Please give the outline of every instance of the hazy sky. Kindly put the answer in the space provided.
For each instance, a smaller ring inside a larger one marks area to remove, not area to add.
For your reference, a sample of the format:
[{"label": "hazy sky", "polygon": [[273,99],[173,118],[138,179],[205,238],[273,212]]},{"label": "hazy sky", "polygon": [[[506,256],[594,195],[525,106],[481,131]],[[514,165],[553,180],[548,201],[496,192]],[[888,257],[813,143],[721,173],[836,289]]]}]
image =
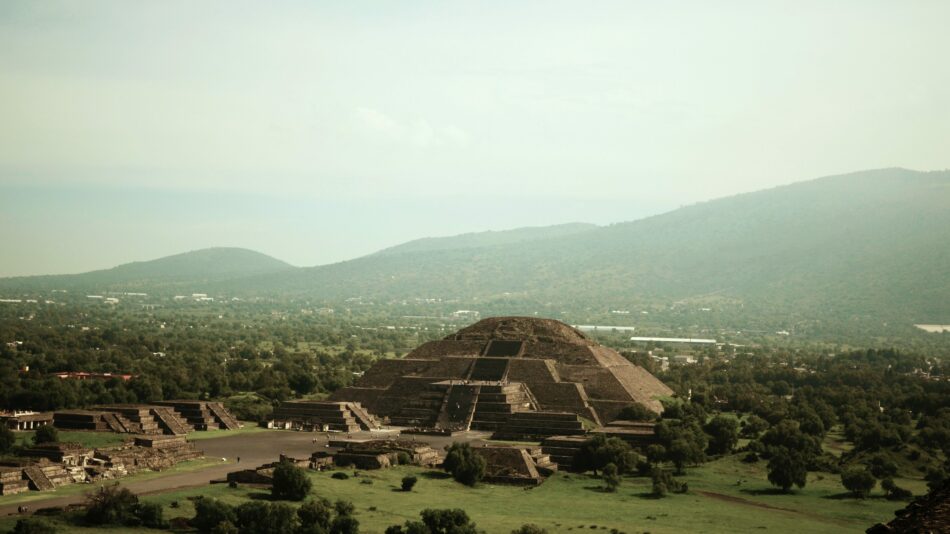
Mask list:
[{"label": "hazy sky", "polygon": [[573,221],[605,223],[634,219],[697,201],[840,172],[895,166],[925,170],[950,168],[950,2],[850,1],[542,2],[129,2],[39,2],[0,2],[0,276],[83,271],[215,245],[246,246],[302,266],[339,261],[417,237]]}]

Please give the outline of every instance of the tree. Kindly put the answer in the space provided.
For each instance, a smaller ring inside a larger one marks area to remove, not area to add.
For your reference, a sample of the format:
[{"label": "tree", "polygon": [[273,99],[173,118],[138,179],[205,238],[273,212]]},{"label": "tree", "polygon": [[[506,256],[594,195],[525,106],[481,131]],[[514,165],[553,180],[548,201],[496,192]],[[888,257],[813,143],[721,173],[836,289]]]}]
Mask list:
[{"label": "tree", "polygon": [[660,468],[654,468],[651,473],[652,487],[652,495],[657,498],[665,497],[668,491],[676,493],[684,493],[689,490],[687,485],[675,479],[667,470]]},{"label": "tree", "polygon": [[409,475],[411,476],[406,476],[402,478],[401,482],[401,486],[402,490],[407,492],[411,491],[417,482],[417,477]]},{"label": "tree", "polygon": [[867,469],[860,467],[853,467],[842,471],[841,476],[842,485],[847,489],[855,496],[863,499],[867,497],[872,489],[876,486],[877,481],[873,475]]},{"label": "tree", "polygon": [[480,455],[472,449],[468,443],[453,443],[448,450],[447,456],[443,462],[443,469],[452,474],[453,478],[457,481],[470,486],[477,484],[484,476],[487,465],[486,460]]},{"label": "tree", "polygon": [[134,515],[140,522],[143,527],[154,529],[162,529],[167,527],[167,523],[164,519],[164,510],[161,504],[152,502],[139,502],[134,509]]},{"label": "tree", "polygon": [[135,510],[138,504],[138,497],[128,489],[120,486],[116,483],[111,485],[101,487],[97,490],[86,495],[86,509],[85,518],[87,522],[96,525],[109,525],[114,524],[119,525],[136,524]]},{"label": "tree", "polygon": [[0,424],[0,455],[5,454],[12,449],[16,442],[16,437],[12,430],[11,430],[4,424]]},{"label": "tree", "polygon": [[575,454],[573,466],[582,471],[592,470],[596,473],[608,464],[613,463],[621,473],[633,472],[640,458],[625,441],[614,437],[608,438],[601,434],[597,434],[592,438],[585,441]]},{"label": "tree", "polygon": [[278,464],[275,468],[273,474],[272,496],[276,499],[299,501],[304,499],[309,493],[312,486],[312,482],[303,470],[292,463],[285,461]]},{"label": "tree", "polygon": [[806,484],[807,472],[807,464],[803,456],[796,451],[790,451],[784,448],[780,448],[774,452],[768,463],[768,480],[774,485],[781,488],[783,492],[789,492],[793,485],[803,488]]},{"label": "tree", "polygon": [[57,429],[51,425],[44,425],[37,429],[33,437],[33,442],[37,445],[47,443],[56,443],[59,441],[59,437]]},{"label": "tree", "polygon": [[206,498],[202,498],[195,501],[194,505],[195,509],[195,516],[188,523],[200,532],[209,533],[221,523],[229,523],[233,525],[237,524],[237,517],[234,508],[227,504],[216,499]]},{"label": "tree", "polygon": [[763,432],[769,429],[769,423],[764,419],[755,415],[750,415],[744,422],[741,433],[742,437],[752,438],[756,438]]},{"label": "tree", "polygon": [[350,515],[339,516],[339,514],[333,521],[331,525],[330,534],[359,534],[359,521]]},{"label": "tree", "polygon": [[655,421],[658,415],[641,404],[633,404],[623,408],[618,414],[617,419],[633,421]]},{"label": "tree", "polygon": [[615,492],[621,481],[621,476],[619,475],[617,465],[610,463],[603,467],[602,477],[604,481],[606,490],[609,492]]},{"label": "tree", "polygon": [[17,520],[14,528],[9,534],[56,534],[57,529],[53,526],[39,518],[27,518]]},{"label": "tree", "polygon": [[299,532],[308,534],[325,534],[329,532],[330,527],[333,515],[333,507],[329,500],[325,499],[313,499],[306,502],[299,507],[297,511],[298,518],[301,526]]},{"label": "tree", "polygon": [[426,509],[421,512],[422,521],[429,529],[432,534],[476,534],[475,524],[471,522],[465,511],[461,509],[445,509],[441,510],[433,509]]},{"label": "tree", "polygon": [[710,437],[709,441],[708,450],[710,454],[726,454],[731,452],[735,446],[738,440],[738,422],[735,418],[723,415],[717,415],[705,425],[704,430]]},{"label": "tree", "polygon": [[235,525],[229,521],[223,521],[219,523],[214,527],[210,530],[211,534],[240,534],[240,532],[236,525]]}]

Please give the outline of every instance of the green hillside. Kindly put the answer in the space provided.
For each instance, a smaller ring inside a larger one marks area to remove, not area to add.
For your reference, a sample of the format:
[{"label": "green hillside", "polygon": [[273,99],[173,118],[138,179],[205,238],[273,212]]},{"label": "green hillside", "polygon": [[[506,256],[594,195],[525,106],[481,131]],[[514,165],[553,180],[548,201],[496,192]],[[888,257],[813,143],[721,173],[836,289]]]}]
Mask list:
[{"label": "green hillside", "polygon": [[491,231],[461,234],[456,236],[423,238],[415,240],[376,252],[375,256],[477,248],[513,244],[552,238],[568,236],[584,233],[597,228],[596,225],[585,223],[567,223],[558,225],[542,227],[527,227],[504,231]]},{"label": "green hillside", "polygon": [[823,178],[697,204],[649,218],[602,227],[578,224],[417,240],[361,258],[330,265],[298,269],[269,257],[243,249],[210,249],[73,276],[0,279],[0,289],[58,287],[155,291],[207,291],[225,295],[295,297],[332,301],[359,296],[383,303],[423,298],[449,300],[495,313],[573,310],[589,315],[613,309],[715,306],[741,319],[728,325],[749,324],[746,318],[768,316],[783,319],[769,323],[817,324],[826,319],[860,322],[865,329],[885,323],[950,323],[950,173],[884,169]]},{"label": "green hillside", "polygon": [[918,172],[900,169],[886,169],[829,177],[698,204],[653,217],[558,237],[490,246],[453,248],[443,241],[441,249],[402,254],[374,255],[342,263],[305,269],[280,278],[259,277],[255,282],[259,290],[331,298],[359,296],[381,298],[428,297],[470,299],[510,293],[530,301],[608,307],[637,303],[701,300],[713,296],[753,306],[806,314],[846,314],[874,318],[897,318],[907,321],[950,321],[950,172]]},{"label": "green hillside", "polygon": [[0,288],[21,288],[30,289],[55,288],[101,290],[105,289],[120,290],[147,290],[218,282],[257,275],[287,272],[296,268],[284,262],[261,253],[246,249],[227,247],[215,247],[165,257],[149,261],[134,262],[107,269],[75,275],[63,275],[9,278],[0,281]]}]

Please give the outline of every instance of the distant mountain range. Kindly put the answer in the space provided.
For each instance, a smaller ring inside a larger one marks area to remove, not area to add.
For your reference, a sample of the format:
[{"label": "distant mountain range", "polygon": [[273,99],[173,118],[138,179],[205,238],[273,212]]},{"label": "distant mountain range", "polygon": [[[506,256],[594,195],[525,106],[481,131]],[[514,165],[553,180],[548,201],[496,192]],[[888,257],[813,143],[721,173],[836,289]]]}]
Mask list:
[{"label": "distant mountain range", "polygon": [[173,255],[149,261],[134,262],[107,269],[72,275],[51,275],[0,279],[0,292],[3,288],[74,289],[103,290],[152,290],[170,286],[198,286],[202,284],[215,283],[267,274],[275,275],[297,269],[289,264],[261,253],[246,249],[229,247],[216,247]]},{"label": "distant mountain range", "polygon": [[875,320],[950,321],[950,173],[884,169],[823,178],[697,204],[649,218],[602,227],[582,223],[416,240],[350,261],[308,268],[295,268],[267,256],[240,249],[211,249],[74,276],[16,278],[0,280],[0,291],[56,284],[84,285],[117,289],[167,285],[177,289],[192,284],[195,290],[267,295],[292,295],[331,300],[358,296],[382,300],[421,297],[468,300],[500,297],[604,309],[640,303],[702,302],[719,299],[782,313],[858,316]]}]

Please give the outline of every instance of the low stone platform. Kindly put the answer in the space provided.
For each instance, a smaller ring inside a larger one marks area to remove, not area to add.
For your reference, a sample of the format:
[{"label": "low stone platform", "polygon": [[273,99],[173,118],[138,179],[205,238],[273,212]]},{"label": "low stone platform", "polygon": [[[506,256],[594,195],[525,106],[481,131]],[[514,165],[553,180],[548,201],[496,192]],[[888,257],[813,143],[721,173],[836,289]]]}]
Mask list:
[{"label": "low stone platform", "polygon": [[[361,469],[377,469],[390,467],[399,463],[399,458],[404,454],[409,464],[414,465],[428,467],[439,465],[442,461],[439,453],[426,443],[403,440],[355,440],[344,443],[342,449],[332,455],[334,464],[340,466],[354,466]],[[323,452],[314,453],[314,457],[324,457]]]},{"label": "low stone platform", "polygon": [[557,465],[553,463],[548,455],[542,452],[541,447],[484,447],[472,449],[474,452],[486,459],[486,471],[483,481],[489,483],[525,485],[537,485],[542,483],[545,478],[557,470]]},{"label": "low stone platform", "polygon": [[374,417],[364,410],[359,402],[344,402],[310,401],[299,400],[283,402],[274,411],[272,418],[275,426],[316,431],[326,431],[357,432],[361,430],[374,430],[380,428],[380,424]]},{"label": "low stone platform", "polygon": [[657,437],[655,431],[655,423],[649,422],[616,420],[612,422],[608,425],[592,430],[591,434],[603,434],[607,437],[615,437],[623,440],[635,448],[644,448],[651,444],[657,443]]},{"label": "low stone platform", "polygon": [[576,414],[568,412],[560,412],[526,411],[512,414],[508,420],[493,434],[492,439],[499,440],[530,441],[541,441],[551,436],[570,435],[582,435],[586,433],[583,423]]}]

